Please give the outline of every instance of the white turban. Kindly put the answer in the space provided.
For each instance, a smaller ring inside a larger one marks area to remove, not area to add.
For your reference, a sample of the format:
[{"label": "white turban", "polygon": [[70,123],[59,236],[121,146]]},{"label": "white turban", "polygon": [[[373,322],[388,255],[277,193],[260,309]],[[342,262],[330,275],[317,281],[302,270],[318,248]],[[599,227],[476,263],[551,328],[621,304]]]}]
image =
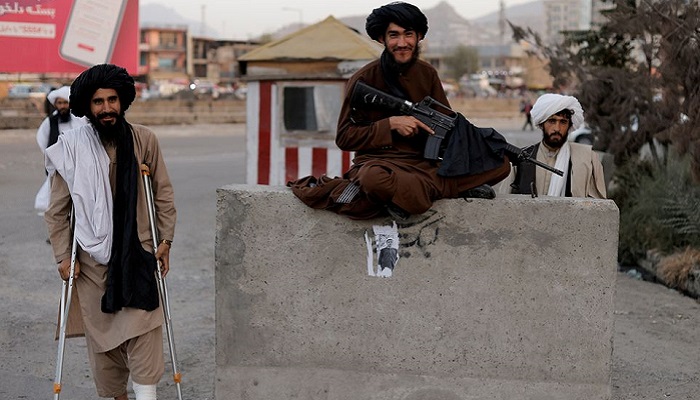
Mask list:
[{"label": "white turban", "polygon": [[55,105],[56,100],[59,98],[69,101],[70,97],[70,87],[68,86],[64,86],[60,88],[52,91],[51,91],[47,96],[48,101],[53,105]]},{"label": "white turban", "polygon": [[573,111],[572,120],[572,130],[575,130],[584,123],[584,119],[583,110],[579,102],[576,97],[556,94],[544,94],[537,99],[531,110],[532,122],[538,126],[546,121],[547,119],[563,110],[567,109]]}]

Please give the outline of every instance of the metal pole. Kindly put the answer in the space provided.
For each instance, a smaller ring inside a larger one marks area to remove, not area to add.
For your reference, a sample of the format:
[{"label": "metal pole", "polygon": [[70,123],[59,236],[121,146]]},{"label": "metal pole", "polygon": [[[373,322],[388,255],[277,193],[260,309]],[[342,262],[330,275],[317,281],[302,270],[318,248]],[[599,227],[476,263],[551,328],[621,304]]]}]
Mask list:
[{"label": "metal pole", "polygon": [[67,281],[63,280],[60,303],[59,318],[60,322],[59,341],[55,376],[53,388],[54,396],[54,400],[59,400],[61,389],[61,382],[63,362],[65,346],[66,332],[69,311],[71,303],[72,292],[74,281],[75,268],[77,249],[77,239],[75,233],[75,210],[73,205],[71,212],[70,221],[72,233],[72,239],[69,277]]},{"label": "metal pole", "polygon": [[[173,371],[173,381],[175,382],[179,400],[182,400],[181,387],[181,374],[178,369],[177,364],[177,360],[171,321],[171,317],[166,280],[162,275],[160,262],[157,259],[157,279],[159,292],[163,310],[167,337]],[[155,207],[149,168],[146,164],[142,164],[141,169],[146,197],[150,227],[152,236],[154,254],[156,253],[159,241],[156,220]]]}]

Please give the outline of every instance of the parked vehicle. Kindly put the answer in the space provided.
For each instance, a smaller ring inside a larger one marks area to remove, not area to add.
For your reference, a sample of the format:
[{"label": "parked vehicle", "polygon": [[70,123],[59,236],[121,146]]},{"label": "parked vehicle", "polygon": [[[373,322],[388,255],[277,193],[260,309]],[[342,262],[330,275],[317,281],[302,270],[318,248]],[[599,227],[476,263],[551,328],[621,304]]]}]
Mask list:
[{"label": "parked vehicle", "polygon": [[569,133],[568,140],[571,141],[582,144],[593,145],[595,138],[593,133],[586,123],[575,130]]},{"label": "parked vehicle", "polygon": [[39,97],[46,96],[51,89],[52,89],[51,85],[44,83],[17,83],[10,86],[8,92],[8,97],[14,98],[18,98]]}]

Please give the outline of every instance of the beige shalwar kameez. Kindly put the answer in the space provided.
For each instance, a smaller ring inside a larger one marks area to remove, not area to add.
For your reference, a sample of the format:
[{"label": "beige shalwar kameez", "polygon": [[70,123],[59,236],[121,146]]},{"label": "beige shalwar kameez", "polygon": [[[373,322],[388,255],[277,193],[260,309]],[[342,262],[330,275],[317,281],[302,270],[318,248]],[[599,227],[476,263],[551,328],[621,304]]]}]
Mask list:
[{"label": "beige shalwar kameez", "polygon": [[[74,302],[69,313],[69,337],[85,334],[90,352],[90,360],[100,396],[112,397],[125,393],[126,386],[116,379],[103,364],[107,362],[126,362],[126,356],[119,360],[113,360],[130,349],[141,348],[151,352],[148,356],[130,357],[129,364],[133,379],[142,384],[154,384],[158,382],[163,372],[162,337],[163,312],[160,308],[150,311],[131,308],[125,308],[113,314],[101,312],[101,298],[105,291],[107,267],[96,262],[85,252],[79,249],[80,273],[74,284]],[[132,124],[136,160],[139,165],[144,163],[150,167],[157,218],[157,226],[160,239],[173,240],[176,217],[173,191],[155,133],[143,126]],[[71,208],[71,199],[67,183],[58,173],[52,179],[50,204],[45,216],[56,263],[70,256],[71,238],[68,216]],[[143,181],[139,178],[137,193],[137,225],[139,239],[144,249],[152,252],[153,248]],[[110,160],[109,176],[113,194],[116,181],[116,146],[105,146]],[[147,338],[158,343],[142,343]],[[132,365],[138,360],[140,365]]]}]

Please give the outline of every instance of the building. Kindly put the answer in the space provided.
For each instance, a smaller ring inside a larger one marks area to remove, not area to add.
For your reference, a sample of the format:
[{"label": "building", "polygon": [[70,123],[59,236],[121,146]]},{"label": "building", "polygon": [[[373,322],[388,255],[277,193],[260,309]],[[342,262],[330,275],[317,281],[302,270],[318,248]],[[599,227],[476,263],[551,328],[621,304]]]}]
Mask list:
[{"label": "building", "polygon": [[525,83],[523,79],[524,66],[527,56],[522,46],[515,44],[505,44],[503,45],[498,45],[476,46],[479,55],[480,67],[482,74],[486,75],[493,86],[502,86],[511,88],[522,87]]},{"label": "building", "polygon": [[243,55],[260,46],[258,42],[251,41],[231,40],[217,40],[208,38],[196,37],[191,37],[188,54],[188,65],[187,70],[189,75],[194,79],[204,80],[221,84],[233,84],[239,79],[241,75],[238,69],[238,59]]},{"label": "building", "polygon": [[544,0],[546,20],[545,40],[550,43],[560,43],[562,39],[561,33],[565,31],[572,31],[589,30],[591,26],[592,13],[591,8],[591,0]]},{"label": "building", "polygon": [[349,168],[353,154],[339,150],[334,142],[339,115],[347,79],[358,69],[379,56],[382,50],[380,45],[330,16],[319,23],[311,25],[278,40],[266,44],[240,57],[240,71],[247,84],[246,152],[247,174],[247,184],[285,185],[288,181],[309,175],[339,176]]},{"label": "building", "polygon": [[604,11],[612,9],[615,7],[615,4],[610,2],[606,2],[603,0],[591,0],[591,28],[596,29],[606,22]]},{"label": "building", "polygon": [[187,72],[187,52],[188,30],[186,25],[162,25],[160,26],[149,26],[141,27],[140,32],[139,51],[140,55],[139,60],[138,74],[139,80],[148,83],[156,83],[160,81],[185,80],[189,79]]}]

